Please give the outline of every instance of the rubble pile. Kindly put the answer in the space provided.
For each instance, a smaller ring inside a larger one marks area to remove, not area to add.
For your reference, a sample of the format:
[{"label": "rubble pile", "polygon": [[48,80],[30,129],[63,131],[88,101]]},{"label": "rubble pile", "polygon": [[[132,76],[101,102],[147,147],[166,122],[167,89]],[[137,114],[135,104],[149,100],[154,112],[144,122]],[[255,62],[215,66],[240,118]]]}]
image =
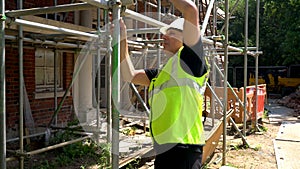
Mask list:
[{"label": "rubble pile", "polygon": [[290,108],[294,109],[295,115],[296,116],[300,116],[300,89],[296,90],[296,92],[289,94],[291,95],[286,96],[281,99],[278,100],[277,103],[287,107]]}]

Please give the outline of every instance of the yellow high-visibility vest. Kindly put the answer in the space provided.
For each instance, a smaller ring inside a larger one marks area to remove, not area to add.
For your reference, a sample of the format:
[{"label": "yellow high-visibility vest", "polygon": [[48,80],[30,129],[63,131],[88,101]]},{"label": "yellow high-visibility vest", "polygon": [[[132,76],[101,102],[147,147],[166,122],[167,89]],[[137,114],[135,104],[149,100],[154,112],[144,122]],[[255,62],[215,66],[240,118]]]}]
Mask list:
[{"label": "yellow high-visibility vest", "polygon": [[151,108],[150,125],[150,129],[153,139],[159,144],[173,143],[192,144],[196,144],[200,145],[205,144],[204,131],[202,121],[202,110],[205,88],[208,77],[208,70],[202,77],[195,77],[185,72],[180,64],[180,57],[183,47],[181,47],[177,53],[172,57],[158,74],[157,78],[152,79],[149,88],[149,104]]}]

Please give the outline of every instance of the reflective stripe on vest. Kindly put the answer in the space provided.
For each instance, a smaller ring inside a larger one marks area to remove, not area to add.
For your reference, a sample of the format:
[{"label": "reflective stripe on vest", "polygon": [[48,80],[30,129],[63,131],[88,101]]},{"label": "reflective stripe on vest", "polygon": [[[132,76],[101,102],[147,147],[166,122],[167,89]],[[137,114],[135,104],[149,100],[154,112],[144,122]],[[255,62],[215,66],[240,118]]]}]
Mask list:
[{"label": "reflective stripe on vest", "polygon": [[195,144],[204,144],[205,140],[203,131],[202,118],[202,112],[203,96],[205,89],[205,83],[207,79],[208,72],[201,77],[195,77],[188,74],[181,68],[179,59],[183,46],[178,52],[178,54],[171,58],[169,60],[157,77],[151,83],[149,89],[149,103],[151,107],[151,118],[150,127],[153,138],[158,144],[172,143]]}]

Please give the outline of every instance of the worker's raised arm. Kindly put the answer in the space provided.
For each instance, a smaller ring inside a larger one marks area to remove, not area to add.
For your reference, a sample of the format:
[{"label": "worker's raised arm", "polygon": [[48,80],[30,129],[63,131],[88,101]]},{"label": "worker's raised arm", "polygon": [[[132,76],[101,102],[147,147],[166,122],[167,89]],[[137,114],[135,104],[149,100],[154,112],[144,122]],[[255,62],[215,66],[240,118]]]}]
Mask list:
[{"label": "worker's raised arm", "polygon": [[172,2],[175,8],[176,8],[182,13],[185,20],[183,31],[183,40],[186,45],[191,46],[195,45],[198,41],[200,37],[201,33],[199,25],[199,13],[197,7],[193,1],[189,0],[170,0],[171,4]]},{"label": "worker's raised arm", "polygon": [[123,20],[121,18],[120,23],[120,65],[120,69],[123,80],[129,82],[133,82],[131,83],[147,86],[149,86],[150,82],[144,70],[142,69],[136,70],[133,65],[128,52],[128,44],[127,39],[126,26]]}]

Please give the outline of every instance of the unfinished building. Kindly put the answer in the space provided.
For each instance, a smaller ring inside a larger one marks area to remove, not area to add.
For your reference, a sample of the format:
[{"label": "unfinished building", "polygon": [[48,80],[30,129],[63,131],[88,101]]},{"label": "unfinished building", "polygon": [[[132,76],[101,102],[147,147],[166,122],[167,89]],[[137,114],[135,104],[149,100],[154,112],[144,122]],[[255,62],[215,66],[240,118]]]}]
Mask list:
[{"label": "unfinished building", "polygon": [[[157,67],[167,61],[162,51],[159,28],[182,16],[168,1],[142,0],[133,1],[129,0],[119,1],[91,0],[56,0],[52,1],[22,0],[18,1],[8,0],[1,0],[2,24],[1,37],[2,41],[1,46],[1,121],[1,168],[5,168],[8,161],[18,160],[22,166],[25,159],[20,157],[29,156],[45,150],[26,152],[23,148],[25,138],[31,138],[39,136],[50,137],[53,130],[68,127],[68,123],[77,119],[88,134],[84,134],[77,141],[97,135],[97,140],[112,142],[115,149],[119,150],[120,138],[114,134],[114,130],[120,130],[113,119],[134,119],[147,125],[149,110],[147,106],[147,91],[145,87],[122,82],[121,78],[118,73],[118,65],[114,62],[118,55],[112,44],[119,44],[109,33],[109,13],[120,14],[111,16],[116,20],[121,16],[128,27],[130,54],[136,68]],[[210,83],[206,92],[207,100],[206,109],[212,122],[206,127],[211,131],[216,125],[220,136],[222,132],[222,116],[223,112],[234,114],[224,118],[225,122],[230,118],[231,122],[237,121],[242,122],[248,120],[252,108],[244,109],[243,105],[251,105],[252,101],[248,99],[246,90],[227,90],[226,64],[229,51],[237,52],[258,57],[259,51],[250,51],[228,45],[228,1],[201,0],[203,1],[195,1],[199,9],[201,30],[205,47],[205,52],[210,61],[211,67]],[[18,156],[6,156],[7,144],[19,141]],[[205,160],[213,153],[214,147],[206,151]],[[118,160],[113,160],[113,167],[118,168],[120,164]],[[226,94],[233,91],[229,99]],[[213,136],[212,132],[207,134],[208,138]],[[210,142],[214,142],[220,138],[216,137]],[[244,111],[249,114],[243,115]]]}]

